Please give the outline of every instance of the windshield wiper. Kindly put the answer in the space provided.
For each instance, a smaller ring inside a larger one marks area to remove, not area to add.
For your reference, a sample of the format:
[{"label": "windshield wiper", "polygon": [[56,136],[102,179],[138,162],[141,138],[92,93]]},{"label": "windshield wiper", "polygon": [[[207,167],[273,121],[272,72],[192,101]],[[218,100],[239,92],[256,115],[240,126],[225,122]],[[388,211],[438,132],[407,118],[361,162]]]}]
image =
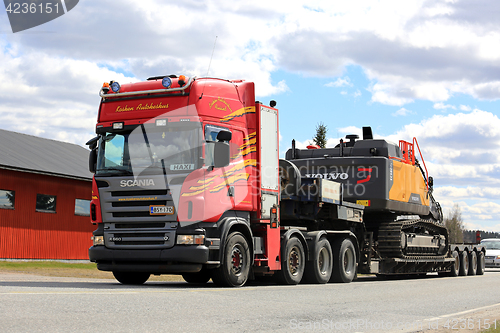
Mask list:
[{"label": "windshield wiper", "polygon": [[109,168],[97,169],[97,172],[111,171],[115,172],[119,172],[120,174],[133,175],[133,172],[129,170],[125,169],[115,168],[110,167],[112,168]]}]

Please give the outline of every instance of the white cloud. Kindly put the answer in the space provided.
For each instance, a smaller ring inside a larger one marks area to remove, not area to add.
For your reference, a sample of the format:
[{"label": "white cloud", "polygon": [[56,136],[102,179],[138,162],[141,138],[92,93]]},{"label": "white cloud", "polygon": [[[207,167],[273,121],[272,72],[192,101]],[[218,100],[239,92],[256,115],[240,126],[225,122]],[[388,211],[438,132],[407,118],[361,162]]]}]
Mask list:
[{"label": "white cloud", "polygon": [[406,116],[410,114],[415,114],[415,112],[404,108],[400,108],[400,109],[393,113],[392,112],[392,116],[396,117],[399,116]]},{"label": "white cloud", "polygon": [[456,110],[456,107],[452,105],[441,103],[443,102],[438,102],[440,103],[436,103],[433,105],[434,109],[441,110],[451,109]]},{"label": "white cloud", "polygon": [[349,76],[344,78],[337,78],[337,80],[329,83],[325,84],[325,86],[330,87],[346,87],[346,86],[350,87],[354,85],[350,82]]},{"label": "white cloud", "polygon": [[460,105],[459,108],[461,111],[471,111],[472,109],[470,106],[466,105]]}]

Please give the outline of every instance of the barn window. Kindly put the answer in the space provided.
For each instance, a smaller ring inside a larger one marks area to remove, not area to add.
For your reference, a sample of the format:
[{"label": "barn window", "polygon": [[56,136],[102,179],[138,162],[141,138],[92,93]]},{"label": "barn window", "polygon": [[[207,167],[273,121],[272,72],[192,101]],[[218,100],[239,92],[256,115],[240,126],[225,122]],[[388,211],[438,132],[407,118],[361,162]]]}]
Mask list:
[{"label": "barn window", "polygon": [[36,205],[36,211],[45,212],[56,212],[56,196],[41,194],[37,194]]},{"label": "barn window", "polygon": [[90,216],[90,200],[79,199],[75,199],[75,215],[86,216]]},{"label": "barn window", "polygon": [[4,190],[0,190],[0,208],[11,209],[13,209],[15,205],[15,191]]}]

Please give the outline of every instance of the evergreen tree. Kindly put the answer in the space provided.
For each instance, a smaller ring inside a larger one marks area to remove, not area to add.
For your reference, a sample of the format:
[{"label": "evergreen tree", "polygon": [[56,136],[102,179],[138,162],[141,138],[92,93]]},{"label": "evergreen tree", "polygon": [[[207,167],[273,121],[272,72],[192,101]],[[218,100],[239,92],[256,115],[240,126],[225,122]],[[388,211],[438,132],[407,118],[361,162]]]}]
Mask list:
[{"label": "evergreen tree", "polygon": [[317,145],[321,148],[326,148],[327,141],[326,136],[327,130],[327,126],[321,122],[317,125],[316,130],[316,134],[314,138],[313,139],[313,143]]}]

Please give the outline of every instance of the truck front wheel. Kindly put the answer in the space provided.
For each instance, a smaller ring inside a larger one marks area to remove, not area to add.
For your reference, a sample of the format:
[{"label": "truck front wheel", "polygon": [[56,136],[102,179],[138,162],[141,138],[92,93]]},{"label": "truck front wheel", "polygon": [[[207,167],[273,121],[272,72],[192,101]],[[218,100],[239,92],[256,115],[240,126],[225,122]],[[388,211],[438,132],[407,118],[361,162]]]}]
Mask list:
[{"label": "truck front wheel", "polygon": [[250,250],[246,239],[240,232],[234,232],[229,235],[225,246],[223,249],[223,258],[220,267],[213,270],[212,279],[216,285],[226,287],[236,287],[243,286],[247,281],[251,264]]},{"label": "truck front wheel", "polygon": [[349,283],[352,282],[356,275],[356,254],[354,245],[350,239],[346,238],[347,239],[340,239],[335,242],[333,252],[336,257],[334,261],[333,269],[332,274],[330,281],[333,282]]},{"label": "truck front wheel", "polygon": [[112,272],[117,281],[118,281],[123,284],[128,285],[141,285],[145,283],[149,278],[150,277],[150,273],[138,272],[128,272],[118,271],[114,271]]}]

